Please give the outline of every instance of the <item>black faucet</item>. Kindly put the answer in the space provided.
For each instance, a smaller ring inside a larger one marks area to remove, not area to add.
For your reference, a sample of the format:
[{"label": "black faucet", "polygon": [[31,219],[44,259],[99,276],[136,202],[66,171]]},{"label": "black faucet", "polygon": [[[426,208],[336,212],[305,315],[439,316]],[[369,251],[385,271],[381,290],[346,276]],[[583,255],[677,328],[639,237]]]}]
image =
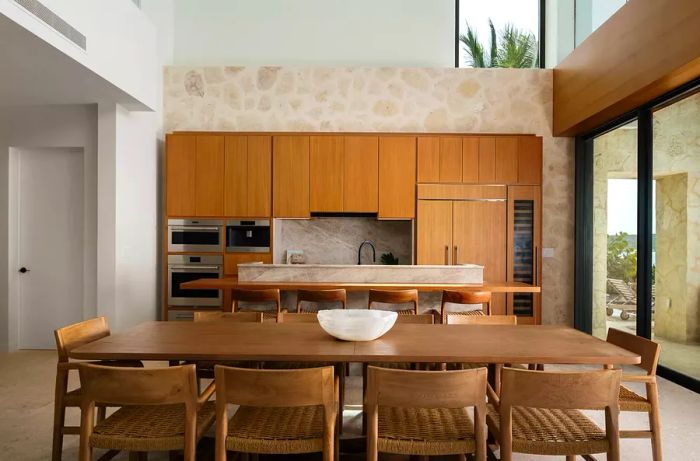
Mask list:
[{"label": "black faucet", "polygon": [[362,265],[361,258],[362,250],[364,246],[364,245],[369,244],[372,249],[373,258],[373,262],[376,262],[376,250],[374,245],[371,241],[367,240],[364,240],[360,245],[358,251],[358,265]]}]

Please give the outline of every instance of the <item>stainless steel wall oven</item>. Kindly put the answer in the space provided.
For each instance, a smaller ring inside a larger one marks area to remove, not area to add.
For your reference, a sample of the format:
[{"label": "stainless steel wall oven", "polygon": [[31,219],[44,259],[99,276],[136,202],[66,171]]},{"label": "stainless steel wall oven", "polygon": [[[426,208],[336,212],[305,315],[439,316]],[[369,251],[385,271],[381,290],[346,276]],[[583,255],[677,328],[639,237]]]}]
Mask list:
[{"label": "stainless steel wall oven", "polygon": [[223,251],[223,243],[222,234],[223,220],[172,219],[168,220],[168,252],[219,252]]},{"label": "stainless steel wall oven", "polygon": [[222,299],[220,290],[204,289],[200,290],[184,289],[179,286],[183,283],[203,278],[221,278],[223,271],[223,256],[219,255],[168,255],[168,305],[173,306],[210,307],[221,307]]}]

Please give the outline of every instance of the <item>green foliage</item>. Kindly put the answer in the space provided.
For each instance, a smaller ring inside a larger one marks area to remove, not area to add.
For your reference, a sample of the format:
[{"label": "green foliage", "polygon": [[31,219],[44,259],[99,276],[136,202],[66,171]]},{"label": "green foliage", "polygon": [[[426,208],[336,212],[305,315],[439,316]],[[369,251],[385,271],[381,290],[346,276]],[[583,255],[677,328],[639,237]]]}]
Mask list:
[{"label": "green foliage", "polygon": [[608,278],[621,279],[628,283],[632,282],[636,279],[637,261],[637,252],[636,248],[630,245],[627,233],[621,232],[614,235],[609,235],[607,241],[607,274]]},{"label": "green foliage", "polygon": [[381,260],[382,264],[387,265],[398,265],[399,263],[399,259],[395,257],[394,256],[390,251],[389,253],[385,253],[381,255]]},{"label": "green foliage", "polygon": [[538,43],[534,34],[517,28],[512,24],[506,24],[502,30],[497,34],[493,22],[489,19],[490,35],[490,45],[487,59],[485,48],[478,40],[475,30],[467,22],[467,32],[459,37],[468,56],[466,63],[476,68],[530,68],[539,66]]}]

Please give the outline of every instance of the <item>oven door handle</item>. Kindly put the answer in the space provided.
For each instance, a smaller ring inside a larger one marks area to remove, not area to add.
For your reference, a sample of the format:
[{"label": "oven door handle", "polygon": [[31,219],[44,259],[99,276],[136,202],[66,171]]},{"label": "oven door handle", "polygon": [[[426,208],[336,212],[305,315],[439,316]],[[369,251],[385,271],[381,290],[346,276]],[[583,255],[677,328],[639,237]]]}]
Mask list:
[{"label": "oven door handle", "polygon": [[169,226],[170,231],[196,231],[215,232],[219,232],[219,226]]},{"label": "oven door handle", "polygon": [[199,272],[210,271],[214,270],[219,271],[221,266],[195,266],[197,267],[189,266],[169,266],[169,269],[172,273],[173,271],[182,272]]}]

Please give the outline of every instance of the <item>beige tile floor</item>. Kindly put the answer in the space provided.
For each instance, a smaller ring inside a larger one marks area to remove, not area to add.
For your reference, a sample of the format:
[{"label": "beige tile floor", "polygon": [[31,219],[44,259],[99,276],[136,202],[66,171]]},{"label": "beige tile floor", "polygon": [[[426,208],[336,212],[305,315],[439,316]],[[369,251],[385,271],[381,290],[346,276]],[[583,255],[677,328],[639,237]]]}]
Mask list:
[{"label": "beige tile floor", "polygon": [[[55,376],[55,351],[21,351],[8,354],[0,354],[0,460],[21,461],[44,461],[50,459],[54,384]],[[660,378],[661,408],[665,461],[685,461],[700,460],[700,396]],[[623,440],[622,445],[622,460],[639,461],[651,460],[649,442],[645,440]],[[621,423],[624,428],[645,428],[647,418],[641,414],[624,414]],[[78,440],[76,436],[67,436],[64,445],[64,461],[76,460]],[[360,397],[360,378],[351,376],[348,383],[348,402],[358,404]],[[359,418],[351,412],[346,412],[346,433],[357,431]],[[515,455],[517,461],[557,458]],[[71,423],[77,423],[78,415],[76,410],[69,413]],[[167,454],[148,458],[154,460],[166,460]],[[123,454],[116,459],[127,460],[127,455]],[[597,459],[605,459],[604,455]]]}]

